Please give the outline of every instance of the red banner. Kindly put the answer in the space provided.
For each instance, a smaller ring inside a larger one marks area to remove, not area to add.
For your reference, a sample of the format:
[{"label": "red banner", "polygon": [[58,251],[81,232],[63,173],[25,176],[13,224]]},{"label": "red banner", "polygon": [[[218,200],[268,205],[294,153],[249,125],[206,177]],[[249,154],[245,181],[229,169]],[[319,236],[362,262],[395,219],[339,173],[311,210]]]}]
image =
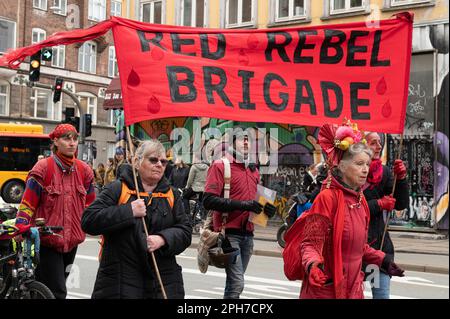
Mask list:
[{"label": "red banner", "polygon": [[[103,24],[105,30],[112,26],[121,82],[126,125],[146,120],[187,116],[198,116],[241,121],[283,123],[317,126],[327,123],[341,124],[344,118],[357,122],[361,129],[389,133],[402,133],[404,125],[407,101],[412,39],[412,16],[408,13],[400,13],[395,18],[368,24],[361,22],[335,25],[249,30],[227,30],[180,27],[148,24],[115,17]],[[52,45],[63,42],[64,34],[71,34],[70,41],[75,38],[72,31],[59,34],[59,41],[46,41]],[[83,40],[99,33],[100,24],[89,33],[83,33]]]}]

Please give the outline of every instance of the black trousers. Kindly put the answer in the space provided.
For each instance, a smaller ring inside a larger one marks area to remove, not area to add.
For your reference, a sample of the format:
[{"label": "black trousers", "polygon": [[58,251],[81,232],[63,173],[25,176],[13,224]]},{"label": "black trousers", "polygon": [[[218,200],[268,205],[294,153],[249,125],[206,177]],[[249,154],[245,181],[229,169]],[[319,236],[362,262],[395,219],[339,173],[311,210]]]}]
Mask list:
[{"label": "black trousers", "polygon": [[46,285],[53,293],[56,299],[65,299],[67,294],[66,281],[70,271],[70,267],[73,263],[77,252],[77,246],[71,251],[67,253],[61,253],[51,248],[42,246],[40,248],[40,262],[36,270],[36,279]]}]

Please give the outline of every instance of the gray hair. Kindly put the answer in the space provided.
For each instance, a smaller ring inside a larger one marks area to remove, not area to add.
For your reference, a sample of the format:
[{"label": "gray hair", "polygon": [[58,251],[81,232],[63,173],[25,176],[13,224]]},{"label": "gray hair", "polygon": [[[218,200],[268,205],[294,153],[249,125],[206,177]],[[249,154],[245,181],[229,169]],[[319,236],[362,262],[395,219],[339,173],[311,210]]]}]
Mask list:
[{"label": "gray hair", "polygon": [[139,147],[137,149],[135,155],[138,167],[142,164],[142,163],[145,157],[149,154],[165,155],[166,152],[164,147],[161,142],[157,140],[151,139],[153,140],[148,140],[141,143]]},{"label": "gray hair", "polygon": [[[342,158],[340,162],[341,163],[345,166],[347,166],[354,157],[359,154],[364,153],[368,155],[371,160],[373,156],[373,152],[366,144],[360,143],[356,143],[351,145],[350,145],[349,149],[344,152]],[[338,165],[336,172],[338,176],[342,177],[342,171],[340,165]]]},{"label": "gray hair", "polygon": [[352,160],[355,156],[360,154],[362,153],[366,153],[369,157],[371,160],[373,156],[373,152],[366,144],[362,143],[357,143],[350,145],[350,146],[347,151],[345,151],[341,160],[342,161],[348,161]]}]

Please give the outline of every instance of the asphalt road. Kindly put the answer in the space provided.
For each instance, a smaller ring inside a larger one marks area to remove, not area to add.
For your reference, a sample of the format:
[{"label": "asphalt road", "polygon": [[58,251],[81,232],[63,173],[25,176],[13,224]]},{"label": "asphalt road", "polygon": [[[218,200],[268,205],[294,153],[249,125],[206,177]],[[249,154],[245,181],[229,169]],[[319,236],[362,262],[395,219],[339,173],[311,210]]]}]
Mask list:
[{"label": "asphalt road", "polygon": [[[246,275],[246,286],[241,298],[246,299],[262,299],[266,298],[275,299],[293,299],[298,298],[301,282],[290,282],[283,275],[283,259],[275,257],[253,256],[250,262]],[[196,262],[196,249],[188,249],[177,258],[179,264],[183,267],[183,271],[186,299],[222,299],[225,280],[225,272],[220,269],[211,267],[206,274],[201,274],[198,270]],[[391,287],[391,299],[449,299],[449,275],[408,271],[404,278],[394,278]],[[76,259],[67,283],[69,289],[68,298],[73,299],[83,299],[90,298],[93,288],[98,267],[97,257],[99,246],[97,238],[87,238],[86,242],[79,246]],[[371,298],[370,289],[366,288],[365,297]]]}]

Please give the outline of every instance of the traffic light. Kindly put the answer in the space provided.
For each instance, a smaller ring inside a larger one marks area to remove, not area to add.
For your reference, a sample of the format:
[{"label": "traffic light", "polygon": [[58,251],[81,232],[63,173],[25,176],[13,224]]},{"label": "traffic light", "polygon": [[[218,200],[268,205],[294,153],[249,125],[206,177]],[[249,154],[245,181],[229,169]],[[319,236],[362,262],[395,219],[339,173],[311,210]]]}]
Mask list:
[{"label": "traffic light", "polygon": [[53,102],[55,103],[59,102],[61,98],[61,94],[63,85],[63,79],[61,78],[56,78],[54,88]]},{"label": "traffic light", "polygon": [[41,56],[41,51],[39,51],[37,52],[31,56],[30,60],[29,75],[29,81],[35,82],[39,81],[40,76]]},{"label": "traffic light", "polygon": [[75,115],[75,108],[67,107],[66,108],[64,112],[65,116],[65,119],[63,123],[69,123],[71,120]]},{"label": "traffic light", "polygon": [[88,137],[92,135],[92,115],[90,114],[86,114],[84,115],[85,123],[85,137]]},{"label": "traffic light", "polygon": [[73,125],[79,133],[80,119],[79,117],[75,117],[75,110],[74,108],[66,107],[65,112],[64,110],[65,118],[63,122],[63,123],[67,123]]},{"label": "traffic light", "polygon": [[41,57],[42,61],[46,61],[50,62],[52,59],[53,53],[52,48],[45,48],[41,50]]}]

